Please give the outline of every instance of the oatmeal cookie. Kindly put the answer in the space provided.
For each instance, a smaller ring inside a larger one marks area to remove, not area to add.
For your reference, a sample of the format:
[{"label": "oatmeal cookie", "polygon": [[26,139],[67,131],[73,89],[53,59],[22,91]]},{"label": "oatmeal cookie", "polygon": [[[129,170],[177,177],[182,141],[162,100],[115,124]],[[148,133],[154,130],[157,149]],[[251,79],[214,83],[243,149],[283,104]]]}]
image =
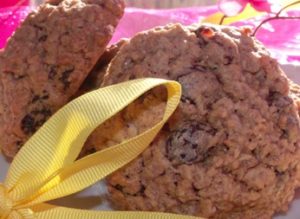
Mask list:
[{"label": "oatmeal cookie", "polygon": [[98,89],[101,85],[103,81],[103,78],[111,61],[116,55],[120,48],[129,40],[124,38],[117,43],[109,46],[106,49],[99,59],[94,67],[85,80],[76,94],[75,97],[77,97],[83,94],[93,90]]},{"label": "oatmeal cookie", "polygon": [[290,96],[294,101],[297,106],[299,115],[300,117],[300,85],[299,85],[291,80],[289,80],[290,94]]},{"label": "oatmeal cookie", "polygon": [[[123,46],[112,60],[106,72],[102,86],[109,85],[137,78],[154,77],[176,80],[181,83],[183,90],[181,102],[177,110],[152,143],[141,155],[125,167],[112,174],[107,180],[111,200],[115,207],[124,210],[140,210],[169,212],[194,215],[217,219],[253,219],[257,218],[270,219],[275,212],[286,211],[294,195],[295,188],[299,187],[300,171],[300,131],[297,105],[290,95],[288,79],[275,60],[271,58],[263,45],[248,35],[248,30],[230,27],[205,25],[184,27],[178,24],[174,24],[139,33]],[[166,92],[163,88],[158,88],[144,95],[97,129],[86,142],[86,148],[97,150],[120,142],[136,135],[147,129],[160,119],[165,106]]]},{"label": "oatmeal cookie", "polygon": [[6,47],[0,54],[0,134],[0,144],[5,155],[12,158],[24,143],[55,111],[68,102],[70,98],[74,95],[103,52],[110,39],[119,20],[123,14],[124,6],[123,0],[50,0],[31,13],[27,17],[8,42]]}]

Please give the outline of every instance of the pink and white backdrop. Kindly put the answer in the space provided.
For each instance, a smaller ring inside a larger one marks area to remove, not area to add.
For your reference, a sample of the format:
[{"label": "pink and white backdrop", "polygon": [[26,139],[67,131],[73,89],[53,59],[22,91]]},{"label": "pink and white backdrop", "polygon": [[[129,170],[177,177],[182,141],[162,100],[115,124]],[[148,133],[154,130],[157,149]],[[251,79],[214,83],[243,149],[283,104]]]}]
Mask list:
[{"label": "pink and white backdrop", "polygon": [[[178,22],[186,25],[197,22],[201,22],[205,17],[218,11],[217,5],[201,6],[198,5],[206,5],[216,1],[200,0],[162,0],[158,1],[152,0],[127,0],[128,6],[141,6],[153,8],[160,8],[159,10],[155,9],[145,9],[133,7],[127,7],[126,12],[118,27],[112,40],[112,43],[118,41],[120,38],[133,36],[137,32],[151,28],[158,25],[163,25],[172,22]],[[275,20],[263,26],[257,35],[258,39],[263,42],[276,58],[282,63],[300,64],[300,20]],[[0,0],[0,48],[4,47],[7,39],[19,25],[29,12],[34,9],[40,0]],[[239,26],[244,25],[257,26],[264,17],[257,17],[244,21],[236,22],[231,25]],[[293,10],[288,12],[288,16],[300,16],[300,10]],[[168,7],[185,6],[185,7],[169,9],[160,9]],[[192,5],[197,5],[192,7]]]}]

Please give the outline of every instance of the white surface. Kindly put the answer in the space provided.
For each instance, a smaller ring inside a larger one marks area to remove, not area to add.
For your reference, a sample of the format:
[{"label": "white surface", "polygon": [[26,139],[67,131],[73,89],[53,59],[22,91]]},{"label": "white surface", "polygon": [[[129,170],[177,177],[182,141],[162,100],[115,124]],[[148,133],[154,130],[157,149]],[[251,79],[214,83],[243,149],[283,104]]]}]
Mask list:
[{"label": "white surface", "polygon": [[[78,194],[73,195],[56,201],[51,203],[59,205],[76,208],[87,209],[99,210],[104,209],[109,209],[109,205],[105,199],[106,190],[104,181],[103,183],[98,183],[92,187]],[[296,193],[294,201],[293,201],[287,214],[281,215],[276,215],[273,219],[300,219],[300,188]],[[289,78],[296,82],[300,84],[300,66],[285,65],[283,68],[287,74]],[[3,182],[8,168],[8,164],[0,153],[0,182]]]}]

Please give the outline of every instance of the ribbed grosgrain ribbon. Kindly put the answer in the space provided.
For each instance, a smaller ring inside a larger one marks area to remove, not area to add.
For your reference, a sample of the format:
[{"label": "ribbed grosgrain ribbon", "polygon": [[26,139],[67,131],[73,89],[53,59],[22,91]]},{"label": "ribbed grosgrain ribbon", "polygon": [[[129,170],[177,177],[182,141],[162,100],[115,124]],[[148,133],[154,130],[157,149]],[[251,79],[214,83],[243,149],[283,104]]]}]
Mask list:
[{"label": "ribbed grosgrain ribbon", "polygon": [[[84,95],[69,103],[55,114],[39,130],[22,148],[11,165],[6,179],[3,185],[0,185],[0,219],[28,219],[35,218],[42,219],[46,218],[61,219],[90,219],[94,218],[111,219],[132,218],[146,219],[150,218],[165,219],[192,219],[197,217],[151,212],[126,212],[108,211],[104,212],[72,209],[45,204],[44,202],[66,196],[75,193],[84,189],[118,169],[134,159],[147,147],[176,108],[180,100],[181,92],[181,86],[177,82],[160,79],[139,79],[99,89]],[[85,141],[91,132],[99,125],[120,111],[145,92],[159,85],[165,85],[168,91],[167,106],[162,120],[150,129],[139,135],[114,146],[80,159],[76,160]]]}]

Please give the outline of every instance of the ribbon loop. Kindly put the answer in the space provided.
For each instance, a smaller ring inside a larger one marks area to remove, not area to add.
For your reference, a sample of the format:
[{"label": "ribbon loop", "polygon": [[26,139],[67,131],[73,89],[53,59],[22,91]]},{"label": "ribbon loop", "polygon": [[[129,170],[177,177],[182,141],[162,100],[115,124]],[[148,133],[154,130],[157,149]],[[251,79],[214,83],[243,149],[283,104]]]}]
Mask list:
[{"label": "ribbon loop", "polygon": [[[57,219],[82,219],[101,219],[132,219],[136,218],[143,219],[193,219],[197,217],[160,213],[138,212],[109,212],[87,211],[46,205],[45,202],[68,195],[72,194],[88,187],[109,174],[122,167],[134,159],[145,150],[168,119],[173,113],[180,102],[181,92],[181,87],[178,82],[159,79],[139,79],[103,88],[84,95],[69,103],[49,119],[22,148],[10,167],[6,180],[0,191],[0,219]],[[162,120],[144,132],[119,144],[79,160],[75,160],[90,133],[102,123],[120,111],[137,98],[151,89],[162,85],[166,86],[168,93],[168,97],[164,115]]]},{"label": "ribbon loop", "polygon": [[74,209],[63,207],[59,207],[47,204],[44,204],[33,207],[35,213],[38,219],[203,219],[205,218],[186,215],[181,215],[168,213],[152,212],[130,211],[91,211],[79,209]]},{"label": "ribbon loop", "polygon": [[10,214],[12,212],[12,208],[13,206],[12,202],[8,196],[6,189],[3,184],[0,184],[0,218],[7,218]]},{"label": "ribbon loop", "polygon": [[32,210],[28,209],[17,209],[15,208],[13,200],[9,197],[9,193],[7,191],[6,187],[2,184],[0,184],[0,219],[33,219],[34,217]]}]

